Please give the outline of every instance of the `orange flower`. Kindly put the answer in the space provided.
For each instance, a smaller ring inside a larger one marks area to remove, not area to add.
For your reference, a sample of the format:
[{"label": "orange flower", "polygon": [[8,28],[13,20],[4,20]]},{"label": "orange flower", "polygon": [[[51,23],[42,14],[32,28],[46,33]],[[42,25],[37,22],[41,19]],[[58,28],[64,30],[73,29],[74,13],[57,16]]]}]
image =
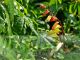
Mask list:
[{"label": "orange flower", "polygon": [[55,25],[53,25],[51,30],[54,30],[56,28],[60,28],[62,27],[58,24],[59,22],[58,21],[53,24]]}]

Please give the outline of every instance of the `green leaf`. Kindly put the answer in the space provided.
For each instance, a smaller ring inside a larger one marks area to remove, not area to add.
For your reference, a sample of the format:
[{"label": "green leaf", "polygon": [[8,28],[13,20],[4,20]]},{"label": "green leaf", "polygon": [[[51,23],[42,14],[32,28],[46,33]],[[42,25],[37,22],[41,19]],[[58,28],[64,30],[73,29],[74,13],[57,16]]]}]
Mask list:
[{"label": "green leaf", "polygon": [[69,13],[72,13],[73,4],[70,4],[69,9]]},{"label": "green leaf", "polygon": [[78,13],[80,17],[80,3],[78,3]]},{"label": "green leaf", "polygon": [[33,25],[33,23],[30,23],[29,25],[32,31],[38,36],[38,34]]},{"label": "green leaf", "polygon": [[56,3],[56,0],[50,0],[49,6],[50,4],[50,6]]},{"label": "green leaf", "polygon": [[8,10],[10,22],[11,25],[12,23],[12,22],[14,19],[14,0],[6,0],[8,1],[7,6],[8,6]]},{"label": "green leaf", "polygon": [[58,1],[61,5],[62,1],[62,0],[58,0]]}]

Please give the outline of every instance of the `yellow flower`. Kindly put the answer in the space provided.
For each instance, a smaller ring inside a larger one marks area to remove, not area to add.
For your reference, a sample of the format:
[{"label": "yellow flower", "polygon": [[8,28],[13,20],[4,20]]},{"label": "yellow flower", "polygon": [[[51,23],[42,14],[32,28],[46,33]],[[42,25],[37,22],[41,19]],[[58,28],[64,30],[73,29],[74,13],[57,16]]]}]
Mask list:
[{"label": "yellow flower", "polygon": [[50,15],[46,18],[45,22],[49,22],[52,16]]}]

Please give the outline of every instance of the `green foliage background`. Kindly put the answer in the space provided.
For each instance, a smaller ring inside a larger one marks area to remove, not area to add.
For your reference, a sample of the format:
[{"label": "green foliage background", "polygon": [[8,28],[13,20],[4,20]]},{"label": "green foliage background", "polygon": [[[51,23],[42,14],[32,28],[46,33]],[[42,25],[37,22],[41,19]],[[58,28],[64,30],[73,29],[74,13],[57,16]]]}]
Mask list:
[{"label": "green foliage background", "polygon": [[[39,10],[41,9],[35,7],[36,2],[37,4],[38,2],[39,4],[41,0],[0,0],[0,1],[0,60],[51,60],[49,59],[48,58],[49,54],[51,50],[56,48],[57,44],[57,42],[58,38],[53,38],[49,36],[47,36],[47,30],[49,30],[48,26],[47,25],[43,20],[42,22],[39,18],[42,16],[40,15],[43,11],[44,10]],[[62,48],[55,54],[54,55],[52,60],[79,60],[80,56],[79,51],[80,53],[80,11],[79,13],[80,9],[80,1],[78,0],[43,0],[41,3],[46,4],[44,5],[48,6],[47,8],[51,10],[54,15],[56,15],[60,9],[63,11],[64,15],[64,19],[63,24],[64,24],[64,28],[66,35],[67,41],[65,41],[66,43],[66,45],[71,45],[69,44],[73,43],[77,46],[79,47],[77,48],[71,47],[73,48],[75,48],[66,54],[62,49]]]}]

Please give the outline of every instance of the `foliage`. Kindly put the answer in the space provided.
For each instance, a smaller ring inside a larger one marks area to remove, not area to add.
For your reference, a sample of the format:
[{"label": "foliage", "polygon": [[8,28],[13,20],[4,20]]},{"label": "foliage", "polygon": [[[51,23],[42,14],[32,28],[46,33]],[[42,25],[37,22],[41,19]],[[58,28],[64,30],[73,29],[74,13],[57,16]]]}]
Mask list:
[{"label": "foliage", "polygon": [[[0,60],[32,60],[64,60],[79,60],[79,59],[80,53],[79,55],[80,49],[80,36],[79,38],[80,32],[80,14],[80,1],[78,0],[0,0]],[[52,30],[49,29],[50,27],[48,23],[46,21],[50,19],[50,16],[44,18],[42,14],[46,11],[44,10],[49,9],[51,14],[52,15],[58,17],[58,18],[61,22],[64,28],[65,33],[64,37],[63,35],[59,36],[57,35],[61,30],[58,29],[62,27],[60,26],[56,27],[56,29]],[[41,8],[37,6],[39,4],[43,4],[47,7],[45,9],[41,9]],[[63,42],[63,46],[57,46],[62,42]],[[59,49],[58,50],[58,51],[55,50]],[[74,58],[74,59],[71,58],[75,57]]]}]

